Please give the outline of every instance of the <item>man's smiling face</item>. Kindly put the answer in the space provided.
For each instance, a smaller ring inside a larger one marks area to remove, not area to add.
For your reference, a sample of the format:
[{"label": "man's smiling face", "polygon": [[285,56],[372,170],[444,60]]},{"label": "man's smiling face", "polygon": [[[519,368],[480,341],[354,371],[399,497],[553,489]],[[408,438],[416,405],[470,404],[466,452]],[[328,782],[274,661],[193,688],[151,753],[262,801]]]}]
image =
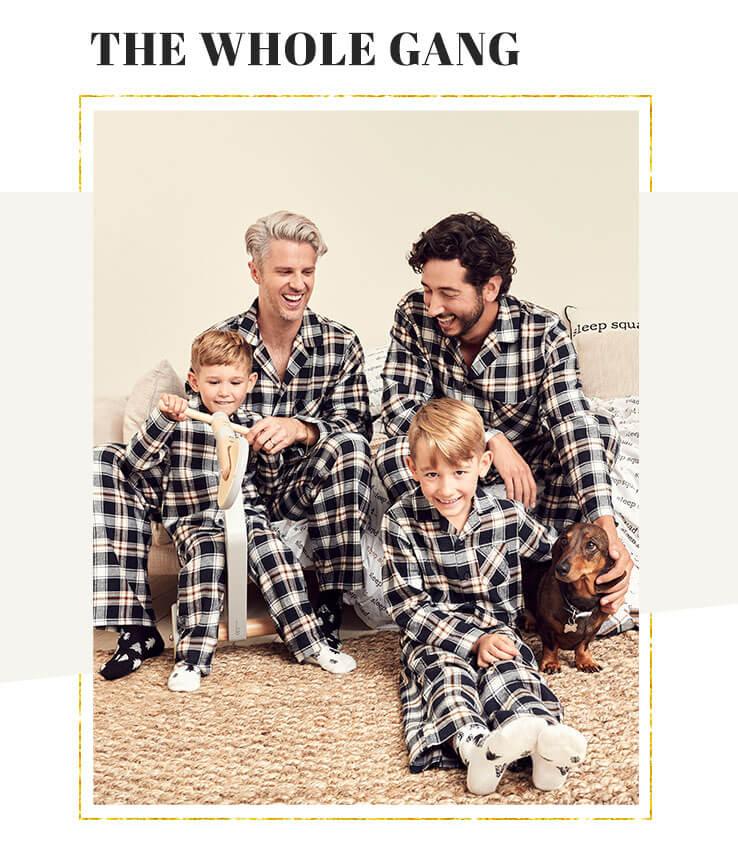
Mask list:
[{"label": "man's smiling face", "polygon": [[315,249],[308,243],[283,240],[271,240],[265,255],[259,264],[253,261],[249,263],[252,278],[259,286],[259,312],[288,322],[301,321],[313,289],[315,278],[315,267],[317,258]]},{"label": "man's smiling face", "polygon": [[[429,259],[423,267],[421,284],[423,288],[425,308],[429,317],[435,320],[440,330],[447,336],[464,339],[475,334],[475,328],[485,313],[485,288],[481,288],[466,281],[466,271],[458,259],[449,260]],[[496,298],[496,289],[492,298]]]}]

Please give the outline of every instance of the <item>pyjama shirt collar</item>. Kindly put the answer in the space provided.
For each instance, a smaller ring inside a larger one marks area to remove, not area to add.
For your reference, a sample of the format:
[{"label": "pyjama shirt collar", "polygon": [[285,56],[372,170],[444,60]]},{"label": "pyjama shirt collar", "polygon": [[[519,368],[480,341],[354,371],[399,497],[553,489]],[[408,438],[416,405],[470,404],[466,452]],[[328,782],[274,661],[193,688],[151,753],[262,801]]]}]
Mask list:
[{"label": "pyjama shirt collar", "polygon": [[473,498],[471,508],[465,524],[462,530],[458,531],[455,526],[428,503],[419,488],[416,496],[411,500],[415,508],[415,517],[420,522],[432,524],[437,532],[447,534],[462,539],[472,534],[480,529],[487,515],[491,513],[496,507],[495,502],[482,488],[478,488]]},{"label": "pyjama shirt collar", "polygon": [[[494,325],[484,340],[481,348],[469,369],[469,374],[473,376],[481,376],[493,363],[503,350],[506,345],[517,343],[520,335],[520,312],[517,303],[502,294],[498,299],[498,313]],[[466,371],[466,366],[461,355],[459,339],[445,336],[438,328],[436,321],[426,316],[438,337],[441,345],[446,347],[457,361]]]},{"label": "pyjama shirt collar", "polygon": [[[322,329],[317,315],[310,309],[306,307],[303,317],[302,323],[294,340],[284,379],[284,384],[288,383],[300,370],[311,356],[309,351],[321,345]],[[266,347],[262,340],[258,324],[258,297],[239,319],[239,330],[246,340],[253,348],[255,361],[261,373],[266,376],[276,384],[282,384]]]}]

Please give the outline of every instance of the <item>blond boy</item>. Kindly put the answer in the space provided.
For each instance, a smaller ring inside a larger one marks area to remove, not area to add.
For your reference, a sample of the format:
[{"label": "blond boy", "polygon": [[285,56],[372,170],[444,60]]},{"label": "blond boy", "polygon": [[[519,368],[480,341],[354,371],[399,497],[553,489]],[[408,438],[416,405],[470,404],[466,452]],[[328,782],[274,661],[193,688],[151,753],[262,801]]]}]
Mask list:
[{"label": "blond boy", "polygon": [[[172,691],[195,691],[211,668],[224,592],[225,566],[223,516],[217,505],[219,472],[214,439],[210,425],[184,416],[188,405],[207,413],[223,412],[234,422],[251,427],[257,418],[242,407],[255,382],[251,348],[237,331],[208,330],[193,342],[188,382],[195,393],[190,401],[171,394],[162,394],[158,408],[124,449],[120,478],[96,477],[95,498],[94,612],[96,625],[122,630],[115,653],[99,672],[107,679],[117,679],[137,669],[145,659],[159,654],[164,647],[153,620],[144,548],[117,541],[117,525],[131,513],[160,520],[173,538],[181,566],[178,582],[178,638],[175,667],[167,684]],[[317,664],[331,672],[347,672],[355,668],[354,660],[329,648],[309,600],[301,567],[270,524],[255,487],[252,461],[242,482],[249,539],[249,575],[258,583],[280,636],[299,661]]]},{"label": "blond boy", "polygon": [[408,433],[410,452],[407,465],[420,490],[407,494],[387,511],[382,529],[385,549],[384,589],[390,613],[402,631],[402,695],[405,732],[411,771],[458,766],[459,759],[467,768],[467,787],[472,793],[484,795],[494,792],[508,764],[531,754],[533,761],[532,781],[540,790],[562,786],[570,767],[584,759],[587,743],[580,733],[561,724],[562,706],[538,671],[534,655],[513,629],[521,604],[520,559],[549,560],[553,539],[546,528],[527,514],[519,502],[495,498],[477,484],[490,467],[491,457],[485,446],[482,418],[471,405],[449,398],[429,401],[415,416]]}]

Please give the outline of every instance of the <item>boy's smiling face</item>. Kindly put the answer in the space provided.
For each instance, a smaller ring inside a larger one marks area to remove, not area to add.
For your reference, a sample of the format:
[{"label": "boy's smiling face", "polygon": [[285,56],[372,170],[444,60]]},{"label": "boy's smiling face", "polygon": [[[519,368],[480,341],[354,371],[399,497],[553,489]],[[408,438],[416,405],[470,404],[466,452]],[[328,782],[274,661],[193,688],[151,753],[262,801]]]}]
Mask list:
[{"label": "boy's smiling face", "polygon": [[210,413],[221,411],[229,416],[237,411],[256,382],[257,374],[251,372],[247,366],[240,363],[234,364],[202,365],[197,372],[190,371],[188,378],[190,386],[199,393],[204,404]]},{"label": "boy's smiling face", "polygon": [[406,459],[408,467],[413,477],[419,484],[422,492],[430,504],[434,508],[460,531],[463,529],[471,509],[479,478],[485,476],[491,464],[491,453],[484,451],[464,459],[450,461],[437,451],[432,451],[422,437],[415,445],[415,458],[410,456]]}]

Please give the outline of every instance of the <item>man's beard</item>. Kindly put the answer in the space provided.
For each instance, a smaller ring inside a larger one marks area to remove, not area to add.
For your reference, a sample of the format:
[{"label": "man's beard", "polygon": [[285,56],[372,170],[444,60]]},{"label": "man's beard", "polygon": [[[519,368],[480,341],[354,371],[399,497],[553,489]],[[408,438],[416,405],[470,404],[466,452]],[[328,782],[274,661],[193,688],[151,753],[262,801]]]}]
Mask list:
[{"label": "man's beard", "polygon": [[[464,337],[478,322],[484,311],[484,305],[482,296],[478,293],[477,301],[475,307],[471,313],[463,316],[449,312],[449,314],[453,314],[460,327],[459,331],[454,335],[457,337]],[[444,334],[446,334],[443,329],[439,323],[439,327]]]}]

